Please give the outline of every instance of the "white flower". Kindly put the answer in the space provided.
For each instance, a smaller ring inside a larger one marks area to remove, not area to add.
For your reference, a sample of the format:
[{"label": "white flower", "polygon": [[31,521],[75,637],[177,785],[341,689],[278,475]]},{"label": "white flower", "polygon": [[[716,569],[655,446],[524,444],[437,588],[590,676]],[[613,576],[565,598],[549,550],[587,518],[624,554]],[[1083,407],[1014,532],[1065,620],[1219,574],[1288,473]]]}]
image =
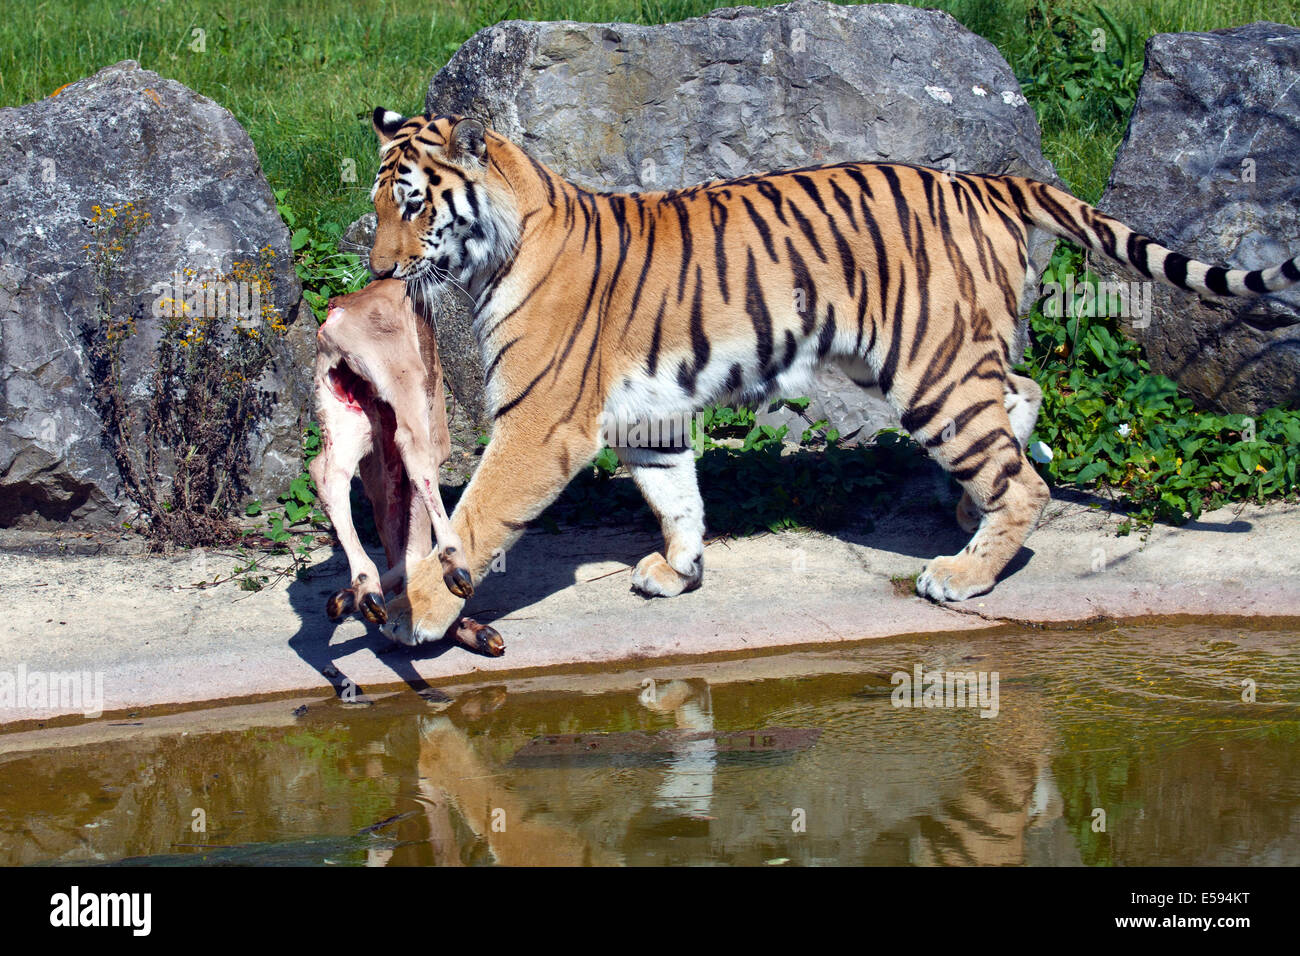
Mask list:
[{"label": "white flower", "polygon": [[1029,446],[1028,453],[1030,458],[1040,463],[1049,463],[1054,457],[1052,450],[1041,441],[1035,441]]},{"label": "white flower", "polygon": [[1130,425],[1127,423],[1123,423],[1117,428],[1118,434],[1122,437],[1128,437],[1131,431]]}]

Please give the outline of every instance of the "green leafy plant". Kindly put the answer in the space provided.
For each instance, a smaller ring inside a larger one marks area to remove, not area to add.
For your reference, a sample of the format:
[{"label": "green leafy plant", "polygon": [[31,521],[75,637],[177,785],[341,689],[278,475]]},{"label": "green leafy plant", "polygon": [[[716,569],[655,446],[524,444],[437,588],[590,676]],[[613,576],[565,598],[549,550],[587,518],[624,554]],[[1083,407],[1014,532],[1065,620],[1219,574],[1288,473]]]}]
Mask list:
[{"label": "green leafy plant", "polygon": [[369,282],[369,274],[366,265],[357,254],[338,251],[344,228],[335,222],[303,224],[289,202],[287,189],[275,190],[278,211],[291,231],[291,244],[297,273],[303,284],[303,296],[320,323],[325,320],[329,298],[358,290]]},{"label": "green leafy plant", "polygon": [[248,517],[266,517],[265,537],[275,544],[282,546],[294,538],[295,531],[304,533],[328,527],[328,519],[320,506],[318,493],[307,466],[320,451],[322,439],[319,425],[313,421],[308,423],[303,434],[303,470],[290,484],[289,489],[277,496],[280,508],[266,511],[260,501],[251,502],[245,510]]},{"label": "green leafy plant", "polygon": [[1261,501],[1295,494],[1300,460],[1300,412],[1273,408],[1256,417],[1200,411],[1167,377],[1152,373],[1139,345],[1123,336],[1115,317],[1089,315],[1077,306],[1096,291],[1097,277],[1085,268],[1084,256],[1076,246],[1060,244],[1043,278],[1046,283],[1073,273],[1080,298],[1056,315],[1055,300],[1044,300],[1030,315],[1033,349],[1020,371],[1033,377],[1044,388],[1044,402],[1034,437],[1053,450],[1052,461],[1040,466],[1056,483],[1099,487],[1118,497],[1137,523],[1144,526],[1158,519],[1179,524],[1230,501]]}]

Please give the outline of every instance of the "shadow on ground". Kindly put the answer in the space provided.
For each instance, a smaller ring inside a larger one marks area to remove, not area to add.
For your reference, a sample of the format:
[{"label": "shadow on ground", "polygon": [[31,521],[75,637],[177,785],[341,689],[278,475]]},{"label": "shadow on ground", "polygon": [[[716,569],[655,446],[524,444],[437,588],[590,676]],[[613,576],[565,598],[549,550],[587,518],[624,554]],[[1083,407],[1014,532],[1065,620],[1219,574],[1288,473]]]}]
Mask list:
[{"label": "shadow on ground", "polygon": [[[505,556],[509,574],[492,574],[482,581],[464,612],[482,622],[496,624],[509,643],[508,622],[528,619],[518,614],[553,594],[590,578],[579,578],[580,569],[597,562],[623,564],[622,570],[600,573],[630,576],[631,567],[647,554],[662,548],[660,531],[629,477],[597,478],[586,475],[578,479]],[[848,482],[862,487],[848,493],[848,506],[804,507],[803,517],[827,518],[813,528],[845,542],[893,552],[902,557],[926,559],[959,551],[970,538],[955,523],[954,512],[960,489],[937,465],[925,458],[914,458],[873,484],[851,474]],[[411,648],[391,643],[371,624],[364,634],[330,643],[336,630],[323,611],[327,597],[347,582],[346,557],[337,546],[332,557],[289,585],[288,595],[301,624],[288,646],[330,682],[339,697],[361,695],[364,691],[337,663],[356,652],[369,649],[391,669],[394,679],[421,693],[431,688],[416,670],[415,662],[436,659],[447,653],[472,653],[448,639]],[[699,474],[711,539],[719,537],[718,524],[747,524],[746,531],[765,535],[737,503],[788,501],[792,484],[804,494],[824,493],[821,487],[802,488],[810,474],[817,476],[820,452],[803,450],[728,473],[717,461],[702,463]],[[382,557],[365,502],[354,494],[357,525],[378,560]],[[1072,489],[1055,489],[1054,500],[1111,510],[1111,501]],[[1025,546],[1002,573],[1000,581],[1019,573],[1035,554]],[[453,508],[461,487],[443,487],[444,501]]]}]

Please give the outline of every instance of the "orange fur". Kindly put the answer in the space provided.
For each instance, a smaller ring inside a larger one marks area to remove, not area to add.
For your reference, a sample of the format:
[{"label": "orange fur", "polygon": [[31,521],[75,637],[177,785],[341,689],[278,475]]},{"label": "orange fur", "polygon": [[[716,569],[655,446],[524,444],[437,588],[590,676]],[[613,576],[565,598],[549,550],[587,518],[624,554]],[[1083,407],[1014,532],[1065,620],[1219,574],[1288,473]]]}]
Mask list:
[{"label": "orange fur", "polygon": [[[1016,309],[1026,277],[1031,229],[1064,235],[1173,284],[1220,296],[1274,289],[1300,279],[1295,262],[1256,274],[1210,269],[1169,252],[1056,188],[1016,177],[945,173],[901,164],[841,164],[771,173],[666,192],[631,194],[593,193],[566,181],[504,138],[458,116],[406,118],[375,111],[383,158],[374,196],[379,221],[371,268],[422,292],[455,282],[476,301],[475,326],[483,352],[488,406],[494,414],[493,438],[452,519],[475,580],[602,447],[602,428],[615,420],[666,419],[717,401],[752,401],[771,394],[799,394],[816,365],[833,360],[863,386],[877,386],[899,411],[905,427],[965,488],[957,516],[975,535],[958,555],[933,559],[917,582],[922,595],[957,601],[986,591],[1022,545],[1048,498],[1047,487],[1023,454],[1042,396],[1034,382],[1011,373],[1026,343]],[[618,447],[618,452],[663,523],[666,547],[638,564],[632,583],[644,594],[673,595],[700,585],[703,517],[690,454],[678,448]],[[387,634],[406,643],[436,638],[456,619],[462,603],[446,591],[435,563],[426,562],[413,572],[407,596],[394,606]]]}]

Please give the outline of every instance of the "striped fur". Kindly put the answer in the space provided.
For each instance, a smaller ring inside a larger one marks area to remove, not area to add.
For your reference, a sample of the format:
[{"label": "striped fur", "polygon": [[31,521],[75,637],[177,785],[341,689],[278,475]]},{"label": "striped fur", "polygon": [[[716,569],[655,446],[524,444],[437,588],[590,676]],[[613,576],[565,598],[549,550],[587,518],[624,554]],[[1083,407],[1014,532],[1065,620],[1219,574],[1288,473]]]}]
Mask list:
[{"label": "striped fur", "polygon": [[[1016,310],[1029,265],[1026,249],[1033,229],[1072,239],[1147,276],[1207,295],[1227,296],[1276,291],[1300,280],[1298,260],[1256,272],[1227,270],[1188,260],[1054,187],[1012,176],[945,173],[903,164],[846,163],[783,171],[652,194],[593,193],[565,180],[516,146],[472,120],[444,116],[407,118],[376,110],[382,160],[373,196],[379,219],[371,269],[404,279],[417,295],[454,283],[473,299],[494,437],[452,520],[476,579],[601,448],[601,422],[660,419],[686,414],[710,402],[751,402],[772,394],[800,395],[817,365],[836,361],[857,384],[878,388],[899,411],[903,425],[966,490],[957,517],[974,535],[960,554],[932,560],[916,583],[922,596],[955,601],[986,592],[1019,549],[1049,497],[1046,486],[1023,455],[1042,397],[1036,384],[1009,371],[1022,355],[1025,335]],[[632,585],[643,594],[672,596],[700,585],[704,515],[688,448],[615,448],[661,521],[667,546],[638,563]],[[405,602],[392,606],[387,634],[408,643],[438,638],[459,613],[462,602],[444,588],[437,561],[414,571]]]}]

